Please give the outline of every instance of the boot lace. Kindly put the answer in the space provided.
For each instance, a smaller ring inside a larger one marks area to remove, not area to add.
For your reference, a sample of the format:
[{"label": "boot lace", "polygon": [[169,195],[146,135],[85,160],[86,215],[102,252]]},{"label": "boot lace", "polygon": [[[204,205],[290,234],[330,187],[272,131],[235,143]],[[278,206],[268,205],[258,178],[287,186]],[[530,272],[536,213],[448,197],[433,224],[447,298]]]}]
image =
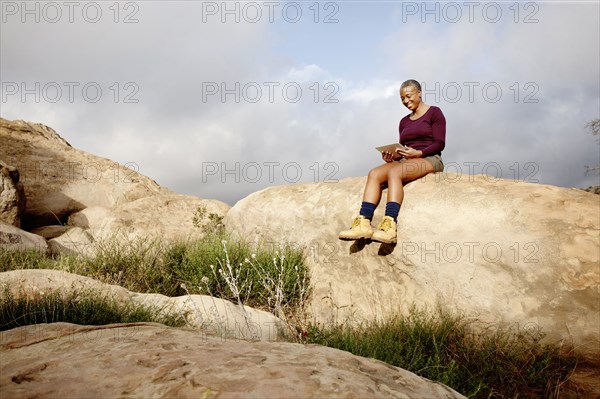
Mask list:
[{"label": "boot lace", "polygon": [[356,217],[353,222],[351,229],[353,229],[360,226],[361,222],[361,220],[362,220],[360,216],[358,217]]},{"label": "boot lace", "polygon": [[386,232],[390,229],[392,228],[392,227],[391,223],[392,219],[387,217],[383,219],[380,224],[379,229]]}]

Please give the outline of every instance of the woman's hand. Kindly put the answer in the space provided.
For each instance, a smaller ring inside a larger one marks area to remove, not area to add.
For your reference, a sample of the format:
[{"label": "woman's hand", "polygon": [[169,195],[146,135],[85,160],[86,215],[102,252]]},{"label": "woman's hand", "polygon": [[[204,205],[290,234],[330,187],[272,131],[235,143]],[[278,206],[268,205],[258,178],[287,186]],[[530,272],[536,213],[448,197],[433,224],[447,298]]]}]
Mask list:
[{"label": "woman's hand", "polygon": [[409,147],[407,147],[401,148],[403,147],[396,149],[396,153],[405,158],[418,158],[422,157],[423,153],[421,150],[417,150],[413,148]]},{"label": "woman's hand", "polygon": [[401,158],[395,153],[384,151],[382,153],[382,159],[387,163],[394,162],[392,161],[396,160]]}]

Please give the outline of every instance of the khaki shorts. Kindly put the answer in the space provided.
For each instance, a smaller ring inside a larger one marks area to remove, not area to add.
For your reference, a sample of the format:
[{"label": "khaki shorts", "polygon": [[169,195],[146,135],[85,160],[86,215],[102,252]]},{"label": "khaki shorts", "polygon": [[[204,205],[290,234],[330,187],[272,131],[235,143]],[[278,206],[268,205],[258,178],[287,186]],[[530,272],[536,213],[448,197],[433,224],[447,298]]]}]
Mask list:
[{"label": "khaki shorts", "polygon": [[440,155],[432,155],[434,156],[430,156],[423,158],[425,159],[431,163],[434,167],[434,172],[442,172],[444,168],[444,165],[442,159]]}]

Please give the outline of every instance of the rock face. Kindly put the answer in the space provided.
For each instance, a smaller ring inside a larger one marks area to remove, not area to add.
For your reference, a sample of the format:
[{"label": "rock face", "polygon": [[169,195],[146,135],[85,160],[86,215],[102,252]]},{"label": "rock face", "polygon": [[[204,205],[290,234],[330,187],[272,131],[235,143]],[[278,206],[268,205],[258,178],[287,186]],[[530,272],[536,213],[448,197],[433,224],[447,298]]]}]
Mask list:
[{"label": "rock face", "polygon": [[125,324],[96,327],[58,323],[23,327],[0,333],[0,389],[5,397],[119,397],[138,398],[161,397],[196,398],[465,398],[449,388],[376,360],[359,357],[339,350],[325,347],[277,342],[252,342],[228,340],[202,335],[194,331],[171,328],[156,324]]},{"label": "rock face", "polygon": [[205,334],[211,334],[226,339],[276,340],[278,332],[286,328],[282,321],[270,313],[246,306],[241,307],[225,300],[204,295],[190,295],[178,297],[169,297],[158,294],[147,294],[131,292],[124,288],[116,285],[105,284],[91,278],[56,270],[41,270],[17,270],[0,273],[0,300],[4,300],[4,288],[8,288],[11,295],[16,298],[21,297],[33,297],[42,293],[56,292],[66,295],[70,293],[88,293],[102,297],[109,298],[121,304],[135,304],[153,308],[162,313],[182,317],[188,326],[198,328]]},{"label": "rock face", "polygon": [[18,169],[12,166],[6,164],[0,160],[0,220],[16,227],[21,227],[21,216],[25,210],[26,202],[23,186],[20,180],[20,175]]},{"label": "rock face", "polygon": [[87,256],[94,256],[95,252],[94,249],[94,237],[87,231],[78,227],[73,227],[64,232],[63,234],[49,240],[48,243],[49,250],[51,254],[56,255],[63,253],[69,253]]},{"label": "rock face", "polygon": [[70,226],[60,225],[47,225],[49,226],[44,226],[36,228],[31,230],[31,233],[38,235],[48,240],[58,237],[67,232],[70,228]]},{"label": "rock face", "polygon": [[206,209],[205,222],[208,214],[214,214],[222,216],[228,211],[229,206],[218,201],[202,199],[196,197],[171,193],[151,196],[138,199],[130,202],[117,205],[110,209],[105,207],[90,207],[70,215],[69,224],[86,229],[96,238],[100,239],[116,234],[132,239],[145,236],[166,237],[172,240],[185,239],[196,236],[205,231],[193,225],[193,218],[198,208]]},{"label": "rock face", "polygon": [[[113,161],[90,154],[72,147],[52,129],[46,126],[22,121],[10,121],[0,118],[0,160],[17,167],[20,172],[27,204],[21,219],[26,230],[52,225],[69,225],[87,230],[96,239],[118,235],[129,238],[151,235],[159,237],[166,241],[199,237],[205,233],[204,229],[193,226],[192,221],[197,208],[204,209],[207,216],[213,214],[222,218],[230,207],[221,201],[201,199],[196,197],[177,194],[160,186],[152,180],[136,171],[134,163],[124,166]],[[0,171],[0,188],[4,187],[0,199],[15,191],[7,188],[6,168],[2,167]],[[13,205],[7,212],[11,215],[9,223],[13,224],[15,209]],[[14,203],[13,199],[0,202],[0,213],[5,207],[5,203]]]},{"label": "rock face", "polygon": [[150,179],[134,171],[112,161],[75,149],[52,129],[46,126],[22,121],[10,121],[0,118],[0,138],[3,143],[0,152],[0,158],[19,169],[27,200],[27,207],[24,219],[26,227],[35,227],[39,225],[56,224],[57,220],[65,221],[69,213],[91,206],[102,206],[111,207],[119,203],[126,202],[162,192],[161,187]]},{"label": "rock face", "polygon": [[[320,322],[351,323],[366,319],[376,319],[403,312],[412,304],[432,309],[440,302],[448,309],[475,316],[485,322],[506,323],[523,328],[541,327],[552,339],[563,339],[574,344],[581,353],[600,357],[600,209],[598,196],[580,190],[477,176],[438,173],[410,183],[405,188],[405,198],[400,212],[397,245],[341,241],[336,237],[340,231],[348,228],[359,209],[366,178],[348,178],[335,183],[312,183],[273,187],[252,194],[237,203],[226,215],[225,224],[233,232],[253,240],[277,242],[290,241],[308,250],[314,290],[311,304],[313,317]],[[373,222],[375,227],[381,220],[385,206],[385,191]]]},{"label": "rock face", "polygon": [[0,248],[15,251],[23,251],[32,250],[39,251],[44,253],[48,253],[48,245],[45,239],[35,234],[30,233],[20,229],[10,224],[0,221]]}]

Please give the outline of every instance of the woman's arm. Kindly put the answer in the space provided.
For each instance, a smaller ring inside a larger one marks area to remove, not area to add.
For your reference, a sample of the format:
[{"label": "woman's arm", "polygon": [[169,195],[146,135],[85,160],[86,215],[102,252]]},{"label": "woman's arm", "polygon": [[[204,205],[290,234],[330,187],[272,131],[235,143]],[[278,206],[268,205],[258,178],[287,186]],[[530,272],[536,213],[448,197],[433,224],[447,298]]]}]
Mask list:
[{"label": "woman's arm", "polygon": [[433,138],[433,143],[421,151],[421,157],[425,157],[439,153],[445,148],[446,122],[445,117],[440,109],[436,107],[431,114],[431,122]]}]

